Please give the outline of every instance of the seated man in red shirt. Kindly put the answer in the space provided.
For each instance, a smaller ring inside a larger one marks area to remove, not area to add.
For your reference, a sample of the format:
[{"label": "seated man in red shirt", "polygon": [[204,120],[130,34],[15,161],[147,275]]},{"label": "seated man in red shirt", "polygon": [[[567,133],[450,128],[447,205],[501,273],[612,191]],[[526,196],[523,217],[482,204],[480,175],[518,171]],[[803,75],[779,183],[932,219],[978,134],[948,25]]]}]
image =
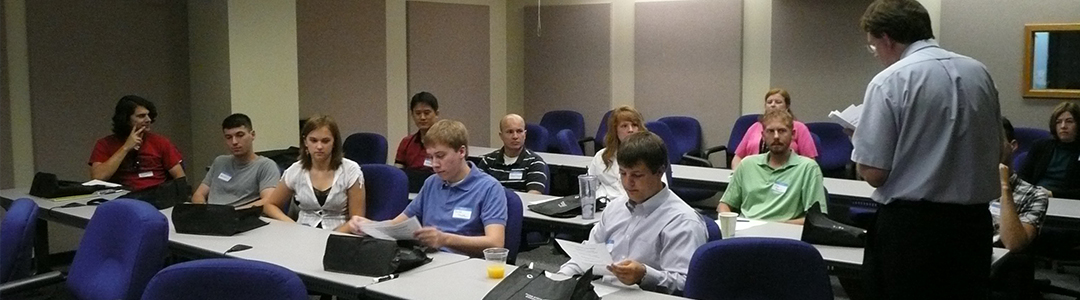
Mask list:
[{"label": "seated man in red shirt", "polygon": [[95,144],[89,163],[92,178],[121,184],[135,191],[147,189],[163,183],[168,179],[178,179],[186,176],[181,165],[182,158],[180,153],[166,137],[150,132],[150,126],[158,114],[152,102],[135,95],[121,97],[116,106],[112,120],[112,135],[101,138]]},{"label": "seated man in red shirt", "polygon": [[438,111],[438,99],[429,92],[420,92],[412,96],[409,104],[410,114],[414,123],[419,130],[415,133],[407,136],[402,139],[397,149],[395,160],[395,166],[403,169],[409,177],[410,192],[418,192],[424,181],[427,177],[433,174],[430,158],[423,143],[423,137],[432,125],[439,120]]}]

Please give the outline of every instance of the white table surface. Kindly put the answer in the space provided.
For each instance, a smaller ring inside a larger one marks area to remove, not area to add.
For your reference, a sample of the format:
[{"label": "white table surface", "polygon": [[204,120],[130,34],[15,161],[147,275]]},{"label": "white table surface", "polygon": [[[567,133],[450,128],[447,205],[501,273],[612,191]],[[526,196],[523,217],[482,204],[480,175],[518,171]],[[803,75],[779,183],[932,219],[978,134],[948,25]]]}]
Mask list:
[{"label": "white table surface", "polygon": [[[784,238],[797,240],[801,240],[802,229],[802,225],[798,225],[773,222],[766,222],[768,223],[742,230],[736,231],[735,238],[744,237],[763,237]],[[864,248],[821,245],[811,245],[819,251],[825,261],[830,262],[846,264],[856,266],[861,266],[863,261]],[[1009,250],[994,247],[992,255],[992,261],[996,261],[1006,254]]]},{"label": "white table surface", "polygon": [[1050,198],[1047,209],[1047,216],[1067,218],[1080,218],[1080,200],[1056,198]]},{"label": "white table surface", "polygon": [[[582,219],[581,215],[570,218],[556,218],[537,213],[528,209],[528,206],[532,204],[541,203],[558,199],[563,197],[559,196],[533,194],[521,192],[515,192],[521,199],[523,207],[523,217],[527,219],[536,220],[540,220],[548,222],[559,223],[582,226],[588,226],[598,222],[602,212],[598,212],[594,218],[589,220]],[[415,193],[410,193],[409,196],[410,201],[414,199],[419,194]]]},{"label": "white table surface", "polygon": [[[330,234],[341,234],[326,230],[264,218],[270,224],[228,237],[185,234],[177,233],[171,221],[171,208],[162,211],[170,220],[170,242],[178,243],[208,252],[222,253],[237,244],[252,245],[251,249],[229,253],[227,256],[266,262],[285,267],[300,275],[328,281],[341,286],[360,288],[373,284],[373,277],[331,272],[323,270],[322,260],[326,245],[326,240]],[[403,277],[468,259],[465,255],[442,252],[429,254],[433,261],[415,269],[402,273]]]},{"label": "white table surface", "polygon": [[[409,299],[472,300],[481,299],[502,280],[488,278],[486,272],[487,262],[479,259],[469,259],[408,277],[404,277],[372,285],[367,287],[367,292],[380,294],[402,299]],[[635,289],[626,289],[604,296],[603,299],[683,299],[678,297]],[[507,264],[504,274],[508,276],[518,267]],[[595,286],[603,283],[594,282]]]}]

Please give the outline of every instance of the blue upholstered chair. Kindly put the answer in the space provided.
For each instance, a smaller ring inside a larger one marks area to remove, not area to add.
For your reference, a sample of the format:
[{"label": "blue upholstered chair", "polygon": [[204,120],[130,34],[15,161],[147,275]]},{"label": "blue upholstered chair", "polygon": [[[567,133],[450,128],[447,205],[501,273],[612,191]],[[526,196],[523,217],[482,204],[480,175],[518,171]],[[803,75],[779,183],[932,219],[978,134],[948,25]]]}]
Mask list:
[{"label": "blue upholstered chair", "polygon": [[747,114],[739,117],[736,121],[731,130],[727,144],[723,150],[727,154],[726,162],[729,169],[737,148],[746,132],[753,124],[757,122],[761,115],[762,114]]},{"label": "blue upholstered chair", "polygon": [[364,174],[365,186],[366,217],[377,221],[394,219],[409,205],[408,192],[408,178],[402,170],[390,165],[389,164],[362,164],[361,169]]},{"label": "blue upholstered chair", "polygon": [[555,134],[554,152],[563,154],[576,155],[584,155],[583,151],[577,142],[577,139],[573,137],[573,132],[568,129],[564,129]]},{"label": "blue upholstered chair", "polygon": [[[575,144],[580,140],[584,138],[584,117],[578,112],[566,110],[557,110],[553,111],[550,111],[544,114],[539,124],[548,130],[550,134],[556,135],[562,130],[567,129],[571,130]],[[553,137],[553,139],[557,139],[557,137]]]},{"label": "blue upholstered chair", "polygon": [[525,148],[533,151],[544,152],[548,151],[550,143],[550,134],[546,128],[537,124],[531,123],[526,123],[525,127],[526,133]]},{"label": "blue upholstered chair", "polygon": [[608,129],[608,122],[613,110],[608,110],[602,118],[594,137],[594,149],[597,151],[605,147],[606,140],[606,136]]},{"label": "blue upholstered chair", "polygon": [[38,210],[38,205],[31,199],[16,199],[7,210],[2,221],[0,221],[0,283],[3,283],[27,277],[32,274],[32,252],[36,229]]},{"label": "blue upholstered chair", "polygon": [[707,230],[708,236],[707,241],[711,242],[713,241],[717,241],[722,239],[722,235],[719,226],[716,221],[709,217],[699,213],[700,217],[705,224]]},{"label": "blue upholstered chair", "polygon": [[98,206],[88,224],[67,274],[55,271],[3,284],[2,294],[15,293],[64,281],[71,295],[77,299],[112,299],[131,300],[140,299],[149,281],[163,266],[167,250],[169,227],[164,215],[147,202],[131,199],[116,199]]},{"label": "blue upholstered chair", "polygon": [[507,212],[507,216],[504,239],[504,247],[510,250],[507,259],[507,263],[513,265],[516,261],[516,257],[520,249],[522,237],[523,215],[523,206],[520,197],[512,190],[508,189],[504,189],[506,194]]},{"label": "blue upholstered chair", "polygon": [[268,263],[250,260],[224,258],[195,260],[170,266],[157,273],[149,283],[142,297],[145,300],[180,300],[185,299],[220,300],[259,300],[263,299],[302,300],[308,299],[306,288],[298,275],[286,268]]},{"label": "blue upholstered chair", "polygon": [[838,124],[829,122],[813,122],[805,124],[810,132],[818,137],[815,141],[818,153],[817,161],[822,171],[826,176],[847,178],[849,174],[846,174],[847,167],[851,162],[851,154],[853,150],[853,146],[850,139],[844,131],[842,126]]},{"label": "blue upholstered chair", "polygon": [[380,134],[374,133],[361,132],[350,135],[345,140],[342,147],[344,157],[353,161],[359,164],[385,164],[387,160],[388,147],[386,138]]},{"label": "blue upholstered chair", "polygon": [[696,299],[782,299],[819,300],[833,299],[832,288],[825,264],[819,252],[811,245],[798,240],[774,238],[758,238],[744,237],[710,242],[698,248],[691,259],[683,296]]}]

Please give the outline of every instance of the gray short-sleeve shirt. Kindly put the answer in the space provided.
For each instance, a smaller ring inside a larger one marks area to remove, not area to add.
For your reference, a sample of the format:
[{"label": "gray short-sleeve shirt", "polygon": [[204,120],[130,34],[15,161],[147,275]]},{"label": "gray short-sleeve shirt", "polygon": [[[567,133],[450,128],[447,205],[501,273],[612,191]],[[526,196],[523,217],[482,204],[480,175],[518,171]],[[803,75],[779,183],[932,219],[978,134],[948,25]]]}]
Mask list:
[{"label": "gray short-sleeve shirt", "polygon": [[280,178],[280,174],[277,165],[270,159],[259,155],[255,160],[246,164],[239,164],[232,155],[224,155],[216,157],[210,169],[201,184],[206,184],[210,189],[207,199],[207,203],[240,206],[248,204],[260,198],[260,192],[265,189],[275,187]]},{"label": "gray short-sleeve shirt", "polygon": [[853,137],[854,150],[851,159],[860,164],[890,171],[886,182],[872,194],[873,200],[886,204],[896,199],[957,204],[984,204],[1000,196],[997,170],[1001,145],[1001,117],[997,90],[985,66],[977,60],[941,49],[934,40],[923,40],[910,44],[901,59],[876,75],[868,85],[858,127]]}]

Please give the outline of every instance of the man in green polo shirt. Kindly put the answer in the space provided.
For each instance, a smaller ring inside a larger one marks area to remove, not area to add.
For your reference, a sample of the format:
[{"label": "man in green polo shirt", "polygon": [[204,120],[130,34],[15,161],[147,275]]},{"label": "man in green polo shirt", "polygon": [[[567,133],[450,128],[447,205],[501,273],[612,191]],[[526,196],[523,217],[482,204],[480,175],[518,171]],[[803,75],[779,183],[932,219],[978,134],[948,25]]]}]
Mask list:
[{"label": "man in green polo shirt", "polygon": [[794,154],[790,148],[793,132],[793,116],[785,110],[767,112],[759,121],[763,126],[763,142],[768,146],[769,152],[747,157],[735,171],[717,209],[721,212],[740,212],[746,218],[802,224],[806,211],[815,203],[821,203],[821,211],[826,211],[822,172],[816,162],[812,159]]}]

